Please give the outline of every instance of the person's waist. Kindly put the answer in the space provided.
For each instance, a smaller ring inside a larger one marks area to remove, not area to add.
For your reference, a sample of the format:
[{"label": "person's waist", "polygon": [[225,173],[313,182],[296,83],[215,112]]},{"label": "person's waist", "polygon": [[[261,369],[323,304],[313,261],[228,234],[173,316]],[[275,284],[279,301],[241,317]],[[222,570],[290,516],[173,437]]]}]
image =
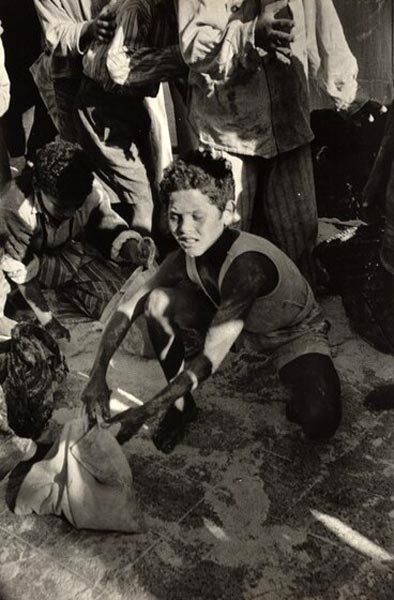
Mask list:
[{"label": "person's waist", "polygon": [[83,73],[81,80],[81,89],[85,92],[102,98],[109,97],[113,99],[122,97],[127,98],[128,102],[132,101],[141,102],[146,95],[143,90],[136,92],[125,93],[124,87],[114,83],[109,87],[102,85]]},{"label": "person's waist", "polygon": [[79,79],[82,74],[82,56],[69,56],[67,57],[52,55],[51,60],[51,75],[54,80],[59,79],[65,78],[74,79]]}]

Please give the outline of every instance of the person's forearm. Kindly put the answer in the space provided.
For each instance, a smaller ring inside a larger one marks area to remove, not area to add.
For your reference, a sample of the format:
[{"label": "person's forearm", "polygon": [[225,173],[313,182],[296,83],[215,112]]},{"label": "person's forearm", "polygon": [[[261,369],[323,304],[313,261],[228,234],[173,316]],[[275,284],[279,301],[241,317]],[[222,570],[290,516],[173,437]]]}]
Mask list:
[{"label": "person's forearm", "polygon": [[96,357],[91,372],[91,379],[98,377],[105,377],[111,359],[122,342],[134,320],[142,313],[146,298],[139,295],[138,300],[134,301],[131,306],[128,304],[127,312],[122,310],[122,306],[118,307],[108,323],[102,335]]},{"label": "person's forearm", "polygon": [[80,54],[80,37],[82,33],[86,28],[88,20],[82,10],[77,20],[69,15],[60,0],[34,0],[38,16],[44,33],[46,45],[54,55],[66,57]]},{"label": "person's forearm", "polygon": [[[199,355],[170,383],[151,399],[143,405],[137,408],[131,408],[111,418],[108,423],[121,423],[121,428],[116,437],[121,444],[131,438],[140,428],[146,421],[150,420],[155,422],[160,420],[162,416],[166,411],[177,399],[182,397],[189,392],[194,390],[199,384],[209,377],[212,372],[212,365],[208,359],[203,355]],[[150,423],[150,424],[154,430],[154,424]]]},{"label": "person's forearm", "polygon": [[18,288],[24,298],[33,311],[40,323],[44,326],[48,324],[52,319],[53,315],[47,302],[42,292],[40,284],[37,279],[33,279],[25,284],[19,284]]}]

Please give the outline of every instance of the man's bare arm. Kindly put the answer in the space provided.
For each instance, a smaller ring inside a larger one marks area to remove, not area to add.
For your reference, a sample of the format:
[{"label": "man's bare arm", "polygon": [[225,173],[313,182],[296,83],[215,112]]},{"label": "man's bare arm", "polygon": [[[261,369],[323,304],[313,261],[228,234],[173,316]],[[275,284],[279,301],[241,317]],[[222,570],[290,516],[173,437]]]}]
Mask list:
[{"label": "man's bare arm", "polygon": [[146,300],[150,292],[157,287],[172,286],[181,275],[184,268],[184,258],[178,250],[167,257],[153,276],[141,286],[139,290],[128,300],[120,304],[109,321],[102,335],[91,373],[89,381],[82,395],[82,401],[86,406],[90,423],[93,424],[97,419],[96,411],[99,406],[104,418],[108,419],[110,415],[109,408],[110,391],[106,382],[107,371],[110,360],[122,342],[131,325],[144,309]]}]

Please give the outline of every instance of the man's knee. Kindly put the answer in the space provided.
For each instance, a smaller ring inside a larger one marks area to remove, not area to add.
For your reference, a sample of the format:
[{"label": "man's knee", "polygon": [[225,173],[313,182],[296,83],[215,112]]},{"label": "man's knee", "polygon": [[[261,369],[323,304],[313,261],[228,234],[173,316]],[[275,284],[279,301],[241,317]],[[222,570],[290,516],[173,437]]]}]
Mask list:
[{"label": "man's knee", "polygon": [[292,397],[287,408],[287,414],[289,419],[300,424],[305,434],[309,439],[318,440],[327,439],[334,435],[340,423],[342,412],[341,403],[340,380],[330,357],[316,354],[300,357],[282,369],[280,375],[284,383],[290,386],[292,393]]},{"label": "man's knee", "polygon": [[145,304],[145,315],[148,321],[160,321],[163,317],[167,315],[171,302],[170,295],[165,289],[161,288],[157,288],[150,293],[147,300]]}]

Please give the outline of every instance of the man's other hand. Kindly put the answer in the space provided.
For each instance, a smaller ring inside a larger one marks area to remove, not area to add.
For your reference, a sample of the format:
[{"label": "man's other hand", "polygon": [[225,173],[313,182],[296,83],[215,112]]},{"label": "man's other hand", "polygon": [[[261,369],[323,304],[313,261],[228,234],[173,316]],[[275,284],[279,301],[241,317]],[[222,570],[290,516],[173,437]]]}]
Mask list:
[{"label": "man's other hand", "polygon": [[267,4],[266,0],[261,0],[261,11],[256,23],[255,32],[255,44],[268,52],[277,51],[290,55],[290,43],[294,42],[294,37],[291,31],[294,26],[294,21],[289,18],[281,18],[280,11],[287,8],[288,4],[287,0],[280,0]]},{"label": "man's other hand", "polygon": [[12,210],[6,207],[0,207],[0,244],[10,256],[16,260],[22,261],[25,258],[32,235],[32,231],[28,224],[22,219]]},{"label": "man's other hand", "polygon": [[108,387],[106,382],[105,377],[91,377],[82,394],[81,400],[85,406],[88,418],[89,426],[91,427],[95,425],[98,419],[108,420],[110,417],[110,400],[111,392]]},{"label": "man's other hand", "polygon": [[103,43],[109,42],[112,38],[114,34],[116,26],[115,17],[115,13],[113,9],[110,5],[106,5],[101,11],[96,18],[89,22],[88,29],[89,37]]}]

